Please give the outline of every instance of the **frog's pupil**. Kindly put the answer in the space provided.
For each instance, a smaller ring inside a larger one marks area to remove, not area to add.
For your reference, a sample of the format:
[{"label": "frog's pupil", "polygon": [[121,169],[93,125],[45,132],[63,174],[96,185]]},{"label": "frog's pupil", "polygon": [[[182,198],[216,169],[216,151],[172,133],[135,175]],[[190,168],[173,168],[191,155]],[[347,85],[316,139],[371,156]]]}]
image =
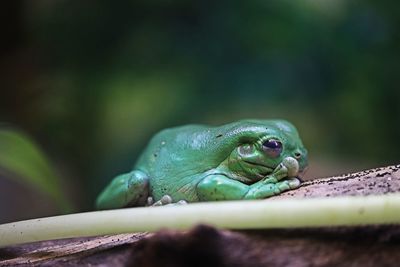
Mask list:
[{"label": "frog's pupil", "polygon": [[271,149],[276,149],[281,147],[282,146],[280,142],[276,140],[266,140],[268,141],[264,142],[263,146]]},{"label": "frog's pupil", "polygon": [[263,143],[263,149],[269,156],[273,157],[277,157],[281,154],[282,150],[282,144],[280,141],[272,139],[268,140]]}]

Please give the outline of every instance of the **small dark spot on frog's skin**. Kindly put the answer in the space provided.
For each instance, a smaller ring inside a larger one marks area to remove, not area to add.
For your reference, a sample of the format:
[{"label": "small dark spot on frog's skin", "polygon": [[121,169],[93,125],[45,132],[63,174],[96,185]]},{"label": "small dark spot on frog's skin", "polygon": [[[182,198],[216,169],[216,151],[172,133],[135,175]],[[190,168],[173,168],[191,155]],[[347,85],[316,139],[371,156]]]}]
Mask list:
[{"label": "small dark spot on frog's skin", "polygon": [[223,134],[219,134],[215,137],[218,138],[223,136]]},{"label": "small dark spot on frog's skin", "polygon": [[155,158],[156,157],[159,155],[155,153],[153,154]]}]

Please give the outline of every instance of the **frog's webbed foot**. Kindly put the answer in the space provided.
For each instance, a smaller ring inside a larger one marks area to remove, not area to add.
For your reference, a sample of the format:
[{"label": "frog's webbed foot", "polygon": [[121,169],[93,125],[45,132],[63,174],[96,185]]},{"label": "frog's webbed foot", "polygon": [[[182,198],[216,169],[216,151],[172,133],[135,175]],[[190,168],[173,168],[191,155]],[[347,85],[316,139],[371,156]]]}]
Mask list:
[{"label": "frog's webbed foot", "polygon": [[155,202],[154,201],[152,197],[149,197],[147,200],[147,205],[150,206],[162,206],[179,205],[183,205],[188,204],[188,202],[184,200],[179,200],[179,201],[174,203],[171,196],[167,195],[164,195],[161,199]]}]

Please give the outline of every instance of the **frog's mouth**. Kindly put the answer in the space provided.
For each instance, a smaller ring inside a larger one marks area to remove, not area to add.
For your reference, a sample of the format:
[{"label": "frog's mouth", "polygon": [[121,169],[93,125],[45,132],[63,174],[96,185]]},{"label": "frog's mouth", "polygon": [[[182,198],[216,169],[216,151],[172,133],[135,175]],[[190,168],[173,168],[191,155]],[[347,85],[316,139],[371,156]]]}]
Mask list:
[{"label": "frog's mouth", "polygon": [[271,174],[275,168],[258,162],[254,162],[247,160],[243,160],[243,163],[247,165],[248,169],[255,169],[258,171],[257,173],[260,178],[262,178],[269,174]]},{"label": "frog's mouth", "polygon": [[[255,162],[247,160],[243,160],[242,158],[242,161],[246,164],[249,169],[254,169],[255,167],[258,171],[259,172],[255,173],[260,179],[265,177],[265,176],[270,174],[275,170],[277,166],[273,167],[267,165],[259,162]],[[308,166],[304,168],[299,170],[298,175],[297,173],[296,178],[301,179],[304,175],[308,168]]]}]

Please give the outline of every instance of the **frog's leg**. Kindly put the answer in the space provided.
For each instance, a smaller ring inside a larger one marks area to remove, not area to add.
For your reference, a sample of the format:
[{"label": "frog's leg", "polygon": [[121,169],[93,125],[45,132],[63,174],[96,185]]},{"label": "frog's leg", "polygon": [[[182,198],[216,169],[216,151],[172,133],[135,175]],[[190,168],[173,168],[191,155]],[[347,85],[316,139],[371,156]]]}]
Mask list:
[{"label": "frog's leg", "polygon": [[203,201],[224,200],[255,199],[261,199],[276,195],[282,192],[299,187],[301,181],[297,178],[292,178],[282,181],[280,180],[289,176],[293,177],[298,172],[298,165],[290,160],[279,164],[272,174],[257,182],[251,185],[247,185],[220,174],[207,176],[197,186],[197,191],[199,199]]},{"label": "frog's leg", "polygon": [[103,191],[98,197],[96,201],[96,205],[97,209],[107,209],[122,208],[128,206],[144,206],[149,195],[149,179],[147,175],[143,172],[138,170],[134,170],[129,173],[123,174],[118,176],[114,178],[111,182]]},{"label": "frog's leg", "polygon": [[274,180],[277,178],[262,180],[252,185],[247,185],[222,175],[211,175],[202,180],[197,187],[197,193],[200,201],[234,200],[247,199],[261,199],[276,195],[288,190],[297,188],[300,184],[300,180],[296,178],[292,178],[278,182],[272,184],[271,179]]}]

